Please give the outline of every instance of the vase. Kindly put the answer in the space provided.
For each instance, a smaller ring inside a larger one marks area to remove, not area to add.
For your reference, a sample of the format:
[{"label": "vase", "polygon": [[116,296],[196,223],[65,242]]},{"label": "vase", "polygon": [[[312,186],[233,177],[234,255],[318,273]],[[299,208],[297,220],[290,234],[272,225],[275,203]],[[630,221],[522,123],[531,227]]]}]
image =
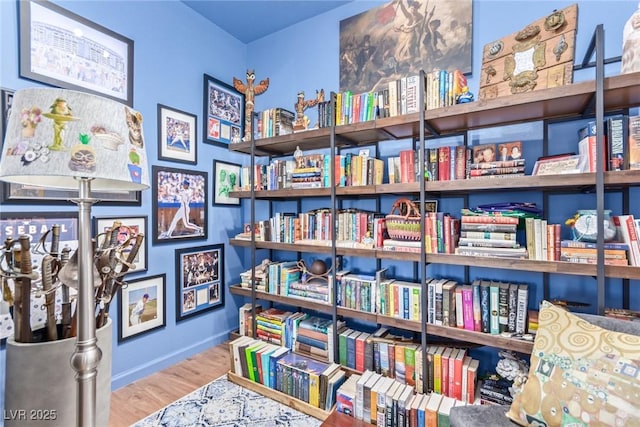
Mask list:
[{"label": "vase", "polygon": [[[38,343],[17,343],[11,336],[6,343],[6,375],[4,421],[5,427],[18,426],[75,426],[77,414],[77,390],[76,373],[69,362],[76,346],[76,338]],[[97,368],[96,391],[96,426],[108,427],[109,423],[111,382],[112,338],[112,322],[109,318],[107,324],[96,331],[98,347],[102,350],[102,358]]]},{"label": "vase", "polygon": [[36,127],[35,128],[35,124],[33,125],[28,125],[22,128],[22,137],[27,138],[31,138],[34,136]]}]

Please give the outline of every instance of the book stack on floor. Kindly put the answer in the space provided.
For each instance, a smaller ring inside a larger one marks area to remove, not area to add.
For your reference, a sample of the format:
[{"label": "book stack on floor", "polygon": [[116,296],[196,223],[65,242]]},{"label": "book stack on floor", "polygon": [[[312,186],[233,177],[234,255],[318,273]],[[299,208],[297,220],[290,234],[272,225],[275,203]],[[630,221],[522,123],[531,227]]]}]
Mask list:
[{"label": "book stack on floor", "polygon": [[465,402],[434,392],[428,394],[418,393],[410,386],[393,379],[371,371],[365,371],[362,375],[354,374],[338,389],[336,397],[337,402],[336,410],[360,420],[381,427],[428,426],[449,426],[449,418],[451,407],[465,405]]},{"label": "book stack on floor", "polygon": [[336,390],[344,381],[346,376],[337,363],[324,363],[305,356],[291,352],[290,349],[248,337],[244,336],[238,338],[230,343],[230,347],[234,373],[269,388],[286,394],[302,401],[310,405],[327,411],[331,410],[335,403]]},{"label": "book stack on floor", "polygon": [[[333,331],[333,321],[329,319],[313,316],[309,316],[297,323],[297,330],[295,334],[295,339],[294,348],[297,353],[302,354],[327,362],[334,362]],[[337,326],[339,331],[344,328],[345,322],[339,319]]]},{"label": "book stack on floor", "polygon": [[[464,255],[511,258],[527,258],[527,248],[523,247],[515,238],[519,221],[518,217],[500,216],[490,214],[470,215],[462,214],[461,219],[460,231],[461,236],[458,242],[458,246],[455,250],[455,254]],[[483,234],[474,234],[479,232]]]},{"label": "book stack on floor", "polygon": [[480,402],[482,404],[488,404],[509,405],[513,402],[513,398],[509,390],[512,385],[511,381],[501,378],[496,379],[488,378],[480,382],[479,392]]}]

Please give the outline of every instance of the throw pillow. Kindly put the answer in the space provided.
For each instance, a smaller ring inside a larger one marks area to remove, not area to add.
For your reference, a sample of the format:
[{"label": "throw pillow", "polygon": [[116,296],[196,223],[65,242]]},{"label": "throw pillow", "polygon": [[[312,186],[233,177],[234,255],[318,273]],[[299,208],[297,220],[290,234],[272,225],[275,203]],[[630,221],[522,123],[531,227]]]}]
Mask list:
[{"label": "throw pillow", "polygon": [[640,425],[640,337],[606,330],[594,325],[567,311],[544,301],[539,314],[539,326],[534,343],[528,379],[521,392],[515,396],[506,417],[525,426],[623,426]]}]

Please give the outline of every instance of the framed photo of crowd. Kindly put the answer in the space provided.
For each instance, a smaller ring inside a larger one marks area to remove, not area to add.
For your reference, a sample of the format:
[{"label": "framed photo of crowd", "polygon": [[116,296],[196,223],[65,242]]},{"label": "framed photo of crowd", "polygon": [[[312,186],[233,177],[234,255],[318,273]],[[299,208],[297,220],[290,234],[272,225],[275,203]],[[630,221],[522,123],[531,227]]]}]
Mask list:
[{"label": "framed photo of crowd", "polygon": [[237,92],[234,87],[204,73],[203,126],[204,142],[225,147],[232,143],[237,143],[241,142],[244,131],[244,113],[245,103],[244,94]]},{"label": "framed photo of crowd", "polygon": [[176,320],[180,321],[195,315],[224,306],[224,244],[179,249],[176,250],[175,268],[176,274]]}]

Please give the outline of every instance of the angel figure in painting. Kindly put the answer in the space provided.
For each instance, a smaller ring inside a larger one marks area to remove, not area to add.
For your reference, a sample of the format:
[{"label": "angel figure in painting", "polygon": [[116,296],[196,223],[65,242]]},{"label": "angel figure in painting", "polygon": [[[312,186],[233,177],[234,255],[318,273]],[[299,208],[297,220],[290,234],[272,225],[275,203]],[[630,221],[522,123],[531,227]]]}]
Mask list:
[{"label": "angel figure in painting", "polygon": [[305,95],[303,91],[300,91],[297,96],[298,96],[297,102],[294,106],[296,113],[296,119],[294,123],[294,130],[304,130],[308,128],[309,122],[309,118],[303,113],[307,108],[315,106],[319,103],[324,101],[324,91],[322,88],[320,91],[316,91],[316,99],[305,100]]},{"label": "angel figure in painting", "polygon": [[254,105],[255,96],[262,94],[268,89],[269,83],[269,78],[266,78],[260,81],[258,85],[254,85],[255,78],[255,74],[254,70],[247,70],[246,75],[247,84],[243,83],[240,79],[233,77],[233,84],[235,89],[239,92],[244,94],[245,98],[245,123],[244,136],[243,140],[246,141],[251,141]]}]

